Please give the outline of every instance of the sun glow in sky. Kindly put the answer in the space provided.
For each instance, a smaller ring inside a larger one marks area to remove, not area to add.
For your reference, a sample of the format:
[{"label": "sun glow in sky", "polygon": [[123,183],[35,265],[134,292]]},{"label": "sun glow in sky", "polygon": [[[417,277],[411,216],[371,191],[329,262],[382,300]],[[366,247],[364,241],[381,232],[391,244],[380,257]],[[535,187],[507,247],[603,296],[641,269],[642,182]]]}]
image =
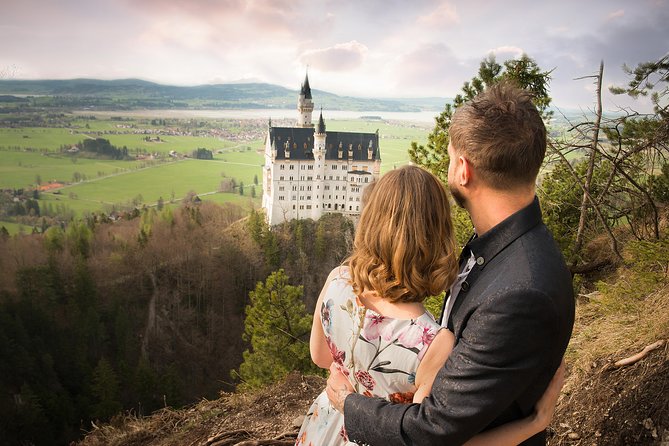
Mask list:
[{"label": "sun glow in sky", "polygon": [[[0,78],[32,79],[95,78],[140,78],[166,84],[189,85],[243,81],[273,83],[297,90],[308,64],[311,87],[341,95],[385,97],[451,97],[476,73],[480,60],[492,52],[500,62],[527,53],[545,70],[554,69],[550,93],[558,107],[592,107],[594,87],[591,79],[573,80],[596,73],[601,59],[605,64],[604,85],[623,84],[626,78],[621,66],[658,59],[669,51],[669,0],[641,0],[543,1],[521,0],[494,1],[474,0],[119,0],[4,0],[0,9]],[[629,99],[607,95],[606,102],[609,109],[631,104]]]}]

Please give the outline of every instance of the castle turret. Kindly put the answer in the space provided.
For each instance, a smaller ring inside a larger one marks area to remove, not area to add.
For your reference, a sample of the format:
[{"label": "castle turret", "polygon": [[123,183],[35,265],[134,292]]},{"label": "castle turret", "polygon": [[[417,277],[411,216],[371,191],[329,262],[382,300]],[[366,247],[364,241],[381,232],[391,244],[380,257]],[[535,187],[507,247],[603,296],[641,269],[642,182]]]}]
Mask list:
[{"label": "castle turret", "polygon": [[297,127],[313,127],[312,120],[312,114],[314,107],[307,73],[305,76],[305,81],[301,86],[301,90],[298,99],[298,120]]},{"label": "castle turret", "polygon": [[317,126],[314,132],[313,162],[314,164],[314,193],[312,196],[312,218],[316,220],[322,215],[325,190],[325,171],[326,149],[326,130],[321,108],[321,110]]}]

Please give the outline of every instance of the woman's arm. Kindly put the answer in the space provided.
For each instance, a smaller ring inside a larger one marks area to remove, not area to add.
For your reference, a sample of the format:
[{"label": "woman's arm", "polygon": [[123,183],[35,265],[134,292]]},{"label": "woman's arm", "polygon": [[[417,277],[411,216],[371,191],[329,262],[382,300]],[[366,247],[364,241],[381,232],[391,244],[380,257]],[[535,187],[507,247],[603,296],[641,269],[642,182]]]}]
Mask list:
[{"label": "woman's arm", "polygon": [[[542,431],[548,426],[552,418],[560,391],[564,382],[564,361],[556,372],[552,380],[535,407],[535,412],[524,419],[508,423],[477,435],[464,444],[467,446],[514,446]],[[441,330],[432,342],[422,360],[416,373],[416,384],[418,388],[414,396],[413,403],[420,403],[430,392],[435,377],[438,371],[444,364],[453,347],[454,339],[452,333],[447,330]]]},{"label": "woman's arm", "polygon": [[330,283],[336,276],[340,274],[340,268],[335,268],[329,275],[322,289],[317,301],[314,311],[310,340],[310,352],[312,361],[319,367],[324,369],[328,369],[333,360],[327,344],[321,321],[321,309],[326,292]]},{"label": "woman's arm", "polygon": [[515,446],[547,428],[553,416],[559,395],[564,382],[565,363],[564,365],[564,359],[547,388],[535,407],[535,412],[531,415],[523,419],[505,424],[477,435],[465,443],[465,446],[490,446],[494,445],[503,446]]},{"label": "woman's arm", "polygon": [[415,380],[415,384],[417,388],[413,398],[413,403],[420,403],[423,399],[429,395],[436,375],[446,361],[453,348],[455,339],[453,333],[446,329],[441,329],[437,334],[430,344],[421,361],[416,372]]}]

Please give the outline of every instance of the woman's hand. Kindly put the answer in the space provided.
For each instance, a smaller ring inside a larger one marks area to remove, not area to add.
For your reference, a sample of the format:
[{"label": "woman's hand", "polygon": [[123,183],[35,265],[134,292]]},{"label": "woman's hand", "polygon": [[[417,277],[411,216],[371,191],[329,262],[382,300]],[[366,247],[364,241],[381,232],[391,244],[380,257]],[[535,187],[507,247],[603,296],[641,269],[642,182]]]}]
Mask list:
[{"label": "woman's hand", "polygon": [[349,394],[354,392],[354,390],[347,378],[341,373],[334,362],[330,366],[330,374],[327,383],[326,391],[331,404],[333,407],[343,414],[344,412],[344,403],[346,398]]},{"label": "woman's hand", "polygon": [[535,407],[534,418],[533,422],[537,424],[539,431],[542,431],[547,428],[551,421],[554,414],[559,395],[564,384],[565,374],[565,364],[563,359],[554,376],[542,396],[538,401]]}]

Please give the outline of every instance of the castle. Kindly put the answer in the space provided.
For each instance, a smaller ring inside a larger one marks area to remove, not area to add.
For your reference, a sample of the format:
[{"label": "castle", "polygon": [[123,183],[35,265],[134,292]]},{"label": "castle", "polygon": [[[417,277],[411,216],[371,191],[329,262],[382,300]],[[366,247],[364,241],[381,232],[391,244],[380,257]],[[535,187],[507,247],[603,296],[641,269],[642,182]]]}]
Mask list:
[{"label": "castle", "polygon": [[265,144],[265,162],[263,170],[263,192],[262,203],[269,224],[273,225],[294,219],[319,219],[323,214],[338,213],[354,218],[360,215],[362,193],[365,187],[379,177],[381,164],[378,132],[372,133],[339,132],[327,131],[321,110],[317,126],[312,125],[312,115],[314,107],[307,73],[301,88],[298,100],[298,121],[296,127],[274,127],[270,121]]}]

